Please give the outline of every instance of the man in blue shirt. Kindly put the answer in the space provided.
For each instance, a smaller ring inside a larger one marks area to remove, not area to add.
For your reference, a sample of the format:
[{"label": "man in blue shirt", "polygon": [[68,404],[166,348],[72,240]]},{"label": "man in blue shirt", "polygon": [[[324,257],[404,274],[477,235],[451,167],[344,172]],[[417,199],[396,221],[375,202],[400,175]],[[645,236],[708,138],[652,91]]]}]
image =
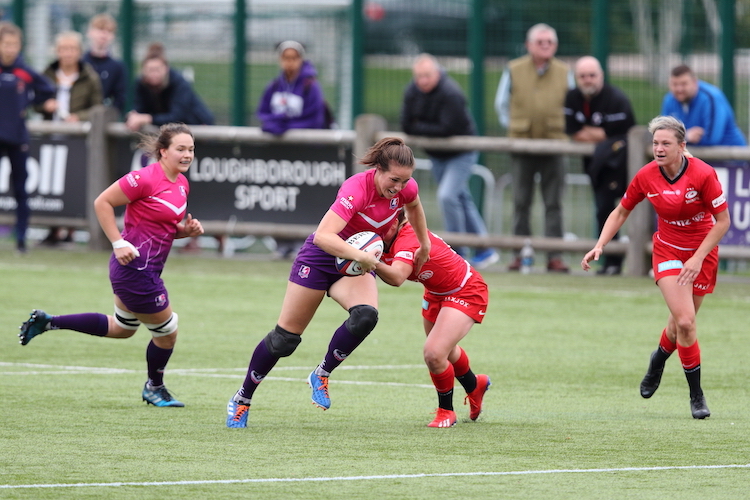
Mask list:
[{"label": "man in blue shirt", "polygon": [[736,123],[732,108],[723,93],[715,86],[698,79],[688,65],[680,65],[672,69],[669,81],[670,92],[664,97],[661,114],[673,116],[683,122],[687,130],[686,140],[689,145],[702,146],[744,146],[748,144]]}]

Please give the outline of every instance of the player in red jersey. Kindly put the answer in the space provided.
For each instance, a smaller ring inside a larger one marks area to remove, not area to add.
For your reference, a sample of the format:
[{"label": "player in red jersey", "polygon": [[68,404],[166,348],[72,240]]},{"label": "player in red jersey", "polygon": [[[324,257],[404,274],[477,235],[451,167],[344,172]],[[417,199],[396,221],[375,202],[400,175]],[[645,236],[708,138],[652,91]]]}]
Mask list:
[{"label": "player in red jersey", "polygon": [[658,217],[657,231],[653,236],[653,253],[652,262],[655,280],[661,291],[670,313],[667,325],[662,333],[658,348],[652,354],[647,372],[640,385],[641,397],[650,398],[658,388],[667,358],[677,349],[689,385],[692,416],[698,420],[711,416],[700,383],[701,374],[700,355],[695,318],[706,294],[713,292],[718,268],[718,244],[730,226],[727,202],[716,174],[711,166],[692,156],[686,150],[686,131],[683,123],[672,117],[659,116],[650,122],[649,130],[653,135],[653,148],[654,160],[643,167],[632,180],[621,202],[609,216],[594,248],[585,255],[581,264],[584,270],[590,270],[590,261],[599,259],[604,247],[623,224],[634,207],[645,198],[652,204]]},{"label": "player in red jersey", "polygon": [[[158,136],[145,136],[139,148],[146,150],[157,161],[138,171],[129,173],[113,183],[95,199],[94,208],[101,227],[113,247],[109,266],[111,283],[114,294],[114,314],[87,313],[52,316],[41,310],[34,310],[29,319],[21,327],[21,344],[25,345],[33,338],[49,330],[72,330],[100,337],[117,338],[131,338],[142,323],[150,330],[151,340],[146,351],[148,379],[142,391],[142,400],[159,407],[184,407],[183,403],[173,398],[163,383],[164,371],[173,351],[178,331],[178,315],[173,312],[161,274],[174,239],[197,236],[203,233],[202,224],[187,213],[188,181],[184,174],[189,168],[195,156],[194,138],[189,128],[180,122],[161,126]],[[124,228],[121,234],[116,222],[114,207],[125,206]]]},{"label": "player in red jersey", "polygon": [[416,252],[420,245],[413,228],[402,211],[397,222],[393,224],[385,237],[386,251],[381,262],[376,268],[376,272],[388,285],[399,286],[407,280],[423,283],[425,289],[422,304],[423,323],[427,339],[424,346],[424,359],[438,394],[438,407],[435,418],[428,427],[451,427],[458,421],[453,406],[454,376],[468,393],[464,401],[470,404],[470,420],[476,420],[482,410],[483,397],[490,385],[489,377],[483,374],[475,375],[470,368],[468,356],[458,344],[468,333],[475,323],[481,323],[486,313],[488,302],[488,288],[481,275],[436,234],[430,233],[431,246],[430,259],[419,269],[415,263]]},{"label": "player in red jersey", "polygon": [[[260,341],[252,355],[243,385],[228,402],[226,424],[229,428],[246,428],[252,397],[257,387],[281,357],[290,356],[300,343],[302,335],[326,295],[332,298],[348,312],[349,316],[334,333],[323,361],[307,377],[312,390],[311,401],[324,410],[330,407],[328,380],[331,373],[360,345],[376,326],[378,319],[378,293],[374,270],[379,261],[374,255],[355,248],[344,241],[350,236],[360,231],[371,231],[383,237],[401,210],[405,209],[412,218],[420,245],[415,258],[417,269],[429,259],[430,245],[423,209],[418,194],[418,185],[412,177],[415,164],[412,150],[399,138],[387,137],[373,145],[359,161],[369,169],[351,176],[343,183],[333,203],[321,220],[315,232],[309,236],[295,258],[277,325]],[[358,276],[343,276],[335,267],[335,257],[359,261],[365,274]]]}]

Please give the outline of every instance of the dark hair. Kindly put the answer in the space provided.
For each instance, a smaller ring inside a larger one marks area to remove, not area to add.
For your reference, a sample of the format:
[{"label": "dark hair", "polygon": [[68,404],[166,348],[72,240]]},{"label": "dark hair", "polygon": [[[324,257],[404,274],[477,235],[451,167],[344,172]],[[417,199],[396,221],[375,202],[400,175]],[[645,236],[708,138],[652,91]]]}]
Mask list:
[{"label": "dark hair", "polygon": [[158,135],[145,134],[141,136],[141,140],[138,147],[146,152],[148,156],[157,161],[161,159],[160,149],[168,149],[174,136],[184,133],[194,137],[188,126],[183,123],[167,123],[160,127]]},{"label": "dark hair", "polygon": [[374,167],[379,168],[383,171],[389,171],[390,165],[392,161],[402,166],[414,168],[415,164],[414,156],[411,148],[407,146],[403,140],[397,137],[387,137],[382,139],[370,148],[360,160],[360,163],[370,168]]},{"label": "dark hair", "polygon": [[673,68],[670,73],[672,77],[679,77],[683,75],[687,74],[694,78],[695,76],[692,70],[689,66],[685,64],[681,64]]},{"label": "dark hair", "polygon": [[161,60],[165,65],[169,65],[165,55],[165,49],[163,44],[159,42],[155,42],[150,44],[147,50],[147,52],[141,64],[142,65],[151,60],[156,59]]}]

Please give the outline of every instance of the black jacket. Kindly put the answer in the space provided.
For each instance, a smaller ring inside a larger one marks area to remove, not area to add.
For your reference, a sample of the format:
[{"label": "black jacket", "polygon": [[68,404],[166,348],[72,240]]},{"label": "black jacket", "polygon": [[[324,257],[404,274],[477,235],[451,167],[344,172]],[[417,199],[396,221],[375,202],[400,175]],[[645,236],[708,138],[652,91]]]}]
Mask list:
[{"label": "black jacket", "polygon": [[[418,89],[413,81],[406,87],[401,113],[401,127],[404,132],[411,135],[434,137],[447,137],[457,135],[476,135],[476,129],[473,119],[468,111],[465,97],[459,85],[444,72],[441,72],[441,77],[435,88],[430,93],[424,93]],[[430,155],[439,158],[448,158],[465,152],[441,151],[425,151]]]}]

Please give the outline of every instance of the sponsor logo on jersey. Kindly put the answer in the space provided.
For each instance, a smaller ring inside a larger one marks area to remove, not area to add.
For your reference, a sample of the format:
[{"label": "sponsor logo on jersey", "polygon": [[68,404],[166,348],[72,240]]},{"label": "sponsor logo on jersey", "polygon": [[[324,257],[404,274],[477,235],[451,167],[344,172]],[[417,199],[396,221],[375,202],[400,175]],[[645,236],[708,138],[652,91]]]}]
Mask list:
[{"label": "sponsor logo on jersey", "polygon": [[350,210],[353,209],[353,204],[351,203],[353,200],[353,196],[350,196],[346,197],[341,197],[339,201],[341,205]]},{"label": "sponsor logo on jersey", "polygon": [[304,279],[309,278],[310,273],[311,269],[309,266],[304,265],[302,266],[301,266],[298,272],[299,277]]},{"label": "sponsor logo on jersey", "polygon": [[414,257],[414,256],[413,252],[409,251],[400,251],[395,254],[394,258],[401,258],[407,260],[413,261]]},{"label": "sponsor logo on jersey", "polygon": [[726,198],[723,192],[721,195],[713,200],[712,199],[712,204],[713,208],[716,208],[726,202]]},{"label": "sponsor logo on jersey", "polygon": [[138,186],[138,182],[137,182],[140,178],[140,176],[136,174],[130,173],[129,172],[126,176],[126,180],[131,187],[136,187]]},{"label": "sponsor logo on jersey", "polygon": [[444,298],[445,303],[446,302],[451,302],[467,308],[470,306],[470,303],[462,299],[456,297],[450,296]]},{"label": "sponsor logo on jersey", "polygon": [[660,262],[657,266],[657,271],[662,272],[674,269],[683,269],[683,263],[679,260],[670,260],[668,261]]}]

